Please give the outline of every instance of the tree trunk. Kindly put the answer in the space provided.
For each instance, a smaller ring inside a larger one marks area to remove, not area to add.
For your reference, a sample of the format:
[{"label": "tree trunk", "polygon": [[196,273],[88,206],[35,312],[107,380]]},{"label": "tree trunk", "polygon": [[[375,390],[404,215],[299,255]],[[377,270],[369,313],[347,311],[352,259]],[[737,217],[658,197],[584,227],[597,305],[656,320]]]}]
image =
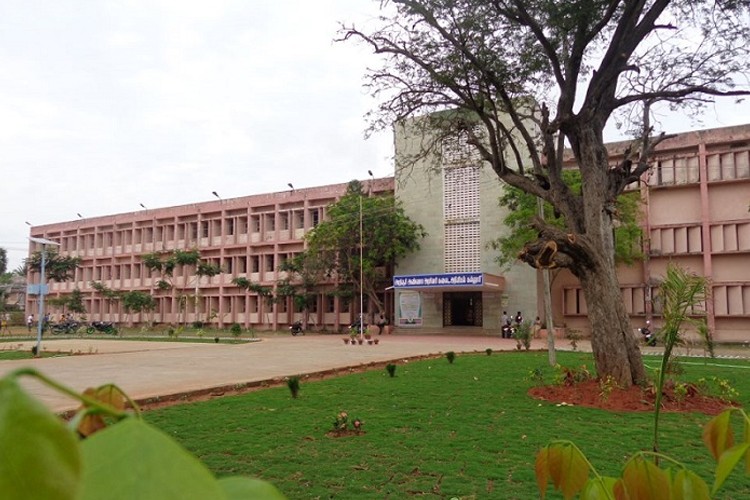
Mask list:
[{"label": "tree trunk", "polygon": [[624,306],[615,268],[611,266],[602,266],[597,270],[589,269],[579,273],[579,278],[586,300],[588,316],[592,329],[591,343],[598,377],[612,376],[620,387],[626,388],[634,384],[640,384],[646,380],[645,371],[636,338],[633,334],[629,318]]}]

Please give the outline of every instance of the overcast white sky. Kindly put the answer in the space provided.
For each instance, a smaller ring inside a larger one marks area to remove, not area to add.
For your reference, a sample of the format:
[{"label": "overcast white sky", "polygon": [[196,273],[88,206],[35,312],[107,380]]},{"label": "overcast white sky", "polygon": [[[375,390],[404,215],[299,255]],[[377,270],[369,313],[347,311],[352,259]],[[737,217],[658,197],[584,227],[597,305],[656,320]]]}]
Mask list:
[{"label": "overcast white sky", "polygon": [[[364,69],[377,63],[364,47],[332,42],[340,20],[363,25],[378,14],[378,0],[198,0],[100,1],[4,0],[0,6],[0,246],[8,249],[10,270],[18,266],[26,254],[29,226],[88,217],[140,210],[140,204],[154,208],[211,200],[216,190],[222,198],[285,190],[289,181],[299,188],[368,178],[367,169],[378,177],[392,175],[392,138],[386,132],[364,141],[364,113],[375,105],[362,88]],[[725,112],[709,111],[704,120],[705,127],[750,123],[750,106],[728,106]],[[671,132],[692,128],[688,120],[679,120]]]}]

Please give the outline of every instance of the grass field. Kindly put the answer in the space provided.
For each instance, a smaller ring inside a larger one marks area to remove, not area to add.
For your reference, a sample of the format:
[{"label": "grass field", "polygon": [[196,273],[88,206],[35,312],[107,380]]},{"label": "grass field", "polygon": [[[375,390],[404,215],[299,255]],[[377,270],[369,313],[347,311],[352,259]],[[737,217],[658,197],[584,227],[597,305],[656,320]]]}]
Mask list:
[{"label": "grass field", "polygon": [[[442,358],[399,365],[393,379],[384,370],[350,375],[323,381],[303,382],[299,399],[292,399],[286,386],[149,412],[145,416],[197,455],[218,475],[251,475],[274,482],[290,499],[327,498],[475,498],[526,499],[538,497],[533,470],[535,452],[552,439],[570,439],[577,443],[601,474],[615,475],[633,451],[651,449],[652,414],[614,413],[579,407],[560,406],[531,399],[525,394],[532,383],[529,372],[540,367],[547,383],[553,380],[554,371],[546,365],[546,353],[498,353],[491,355],[460,355],[452,365]],[[667,414],[662,419],[661,450],[686,464],[711,484],[713,463],[701,440],[702,425],[710,419],[703,414]],[[739,360],[711,361],[711,366],[693,359],[685,364],[684,379],[715,376],[727,379],[740,393],[740,403],[750,408],[750,362]],[[326,436],[340,410],[365,421],[363,434],[337,438]],[[735,471],[717,498],[750,498],[750,477]],[[559,362],[567,366],[592,365],[590,354],[559,353]],[[647,366],[657,366],[657,358],[647,358]]]}]

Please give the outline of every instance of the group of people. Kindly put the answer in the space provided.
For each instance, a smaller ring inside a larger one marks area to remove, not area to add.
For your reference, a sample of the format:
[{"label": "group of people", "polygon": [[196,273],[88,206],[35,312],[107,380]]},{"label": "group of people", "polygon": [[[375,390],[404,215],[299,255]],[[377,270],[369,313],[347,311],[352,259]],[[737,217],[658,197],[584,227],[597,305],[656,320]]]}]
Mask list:
[{"label": "group of people", "polygon": [[[501,320],[501,338],[513,338],[515,329],[523,322],[523,317],[521,311],[518,311],[515,316],[508,316],[507,311],[503,311],[503,314]],[[514,328],[513,323],[516,323]]]}]

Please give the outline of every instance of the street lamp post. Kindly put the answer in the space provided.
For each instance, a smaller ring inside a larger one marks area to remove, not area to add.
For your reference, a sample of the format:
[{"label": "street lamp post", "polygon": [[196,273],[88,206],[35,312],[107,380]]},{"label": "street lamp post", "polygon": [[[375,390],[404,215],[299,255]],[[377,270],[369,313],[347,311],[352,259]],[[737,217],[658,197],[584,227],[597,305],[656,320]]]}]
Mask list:
[{"label": "street lamp post", "polygon": [[37,342],[35,348],[35,356],[39,356],[41,352],[41,340],[44,324],[44,297],[46,293],[46,269],[47,245],[59,246],[59,243],[43,238],[30,237],[29,240],[42,245],[41,255],[40,276],[40,283],[38,293],[39,297],[38,308]]},{"label": "street lamp post", "polygon": [[360,334],[360,340],[363,338],[363,319],[364,321],[363,312],[363,225],[362,202],[362,194],[360,190],[359,199],[359,219],[360,253],[360,308],[359,306],[360,314],[359,320]]}]

